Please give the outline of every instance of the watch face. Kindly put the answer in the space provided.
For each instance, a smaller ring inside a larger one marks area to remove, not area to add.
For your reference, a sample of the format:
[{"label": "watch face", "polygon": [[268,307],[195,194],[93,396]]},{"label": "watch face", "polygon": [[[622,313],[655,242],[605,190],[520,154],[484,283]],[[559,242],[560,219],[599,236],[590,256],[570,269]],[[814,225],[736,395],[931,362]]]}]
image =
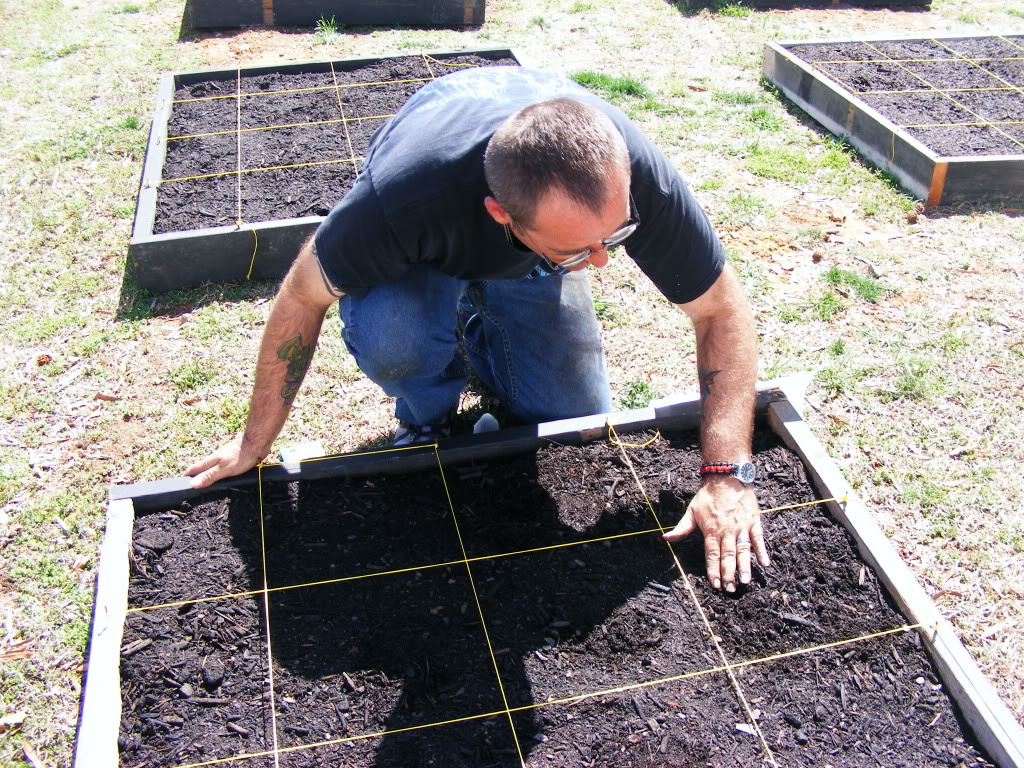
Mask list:
[{"label": "watch face", "polygon": [[753,464],[749,462],[746,462],[739,465],[734,475],[744,484],[751,484],[754,482],[756,475],[756,471]]}]

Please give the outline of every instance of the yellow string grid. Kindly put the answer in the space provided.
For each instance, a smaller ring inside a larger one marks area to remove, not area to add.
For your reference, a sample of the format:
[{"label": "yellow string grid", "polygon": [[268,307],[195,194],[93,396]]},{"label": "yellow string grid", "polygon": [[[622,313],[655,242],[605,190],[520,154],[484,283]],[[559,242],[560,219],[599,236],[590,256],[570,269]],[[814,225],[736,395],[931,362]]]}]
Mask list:
[{"label": "yellow string grid", "polygon": [[[951,53],[949,58],[921,59],[912,58],[900,59],[891,58],[869,41],[858,41],[876,53],[882,58],[861,60],[823,60],[810,62],[813,67],[820,70],[827,76],[840,82],[856,96],[928,93],[938,93],[974,117],[978,122],[958,123],[903,124],[897,127],[912,128],[958,127],[963,126],[990,127],[1002,136],[1023,149],[1024,143],[1000,128],[1004,125],[1019,125],[1022,121],[997,121],[987,120],[950,94],[1000,91],[1015,92],[1024,96],[1024,89],[1009,82],[996,73],[984,67],[980,62],[1005,61],[1024,61],[1024,56],[1004,57],[965,57],[938,39],[927,40]],[[922,88],[886,90],[856,90],[834,73],[823,68],[827,65],[866,64],[894,64],[928,87]],[[915,63],[933,63],[937,62],[966,62],[1003,84],[999,87],[938,88],[926,78],[904,65]],[[891,138],[890,165],[895,159],[895,133]],[[1024,47],[1003,37],[996,38],[1019,49],[1024,54]]]},{"label": "yellow string grid", "polygon": [[[642,450],[660,438],[660,432],[642,443],[631,443],[621,440],[609,421],[609,442],[618,448],[657,526],[641,531],[470,558],[466,552],[437,443],[304,459],[299,464],[429,449],[433,450],[463,557],[450,561],[280,587],[268,587],[266,541],[264,533],[263,469],[276,464],[262,464],[257,467],[258,496],[263,577],[263,589],[129,609],[130,613],[238,597],[261,595],[264,609],[269,673],[273,690],[273,674],[269,609],[269,595],[275,592],[463,564],[467,571],[489,654],[505,709],[403,728],[344,737],[289,747],[280,747],[277,742],[276,709],[271,716],[274,724],[273,749],[182,765],[177,768],[198,768],[273,756],[276,766],[282,754],[500,716],[508,717],[520,761],[525,765],[523,753],[511,718],[514,713],[554,706],[578,703],[582,701],[719,673],[727,675],[761,743],[766,759],[773,765],[779,765],[759,728],[733,670],[806,654],[919,628],[916,624],[750,660],[732,663],[726,659],[689,579],[671,546],[666,542],[676,567],[683,578],[691,599],[722,661],[720,665],[706,669],[514,707],[509,706],[477,590],[471,564],[482,561],[601,542],[647,534],[662,534],[672,528],[662,525],[625,449],[630,447]],[[846,503],[845,496],[788,505],[763,510],[764,514],[832,502]]]}]

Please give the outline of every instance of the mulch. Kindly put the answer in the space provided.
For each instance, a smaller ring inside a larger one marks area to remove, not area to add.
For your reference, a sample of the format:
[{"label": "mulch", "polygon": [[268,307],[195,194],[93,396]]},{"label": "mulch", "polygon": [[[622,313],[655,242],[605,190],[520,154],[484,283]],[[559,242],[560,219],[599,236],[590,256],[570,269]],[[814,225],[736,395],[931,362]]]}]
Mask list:
[{"label": "mulch", "polygon": [[[191,504],[137,518],[134,534],[129,604],[133,609],[229,594],[233,597],[134,611],[127,618],[122,655],[121,761],[123,766],[171,766],[279,749],[281,766],[519,766],[521,757],[529,766],[750,766],[764,763],[755,723],[781,766],[986,766],[914,632],[901,632],[735,669],[747,709],[720,666],[766,657],[898,628],[905,623],[848,536],[820,504],[764,514],[774,564],[733,596],[707,586],[699,534],[675,547],[685,579],[656,528],[674,525],[697,489],[700,458],[694,434],[663,435],[647,448],[625,448],[647,493],[640,492],[618,447],[603,442],[581,447],[551,445],[535,453],[415,475],[326,480],[213,493]],[[763,509],[816,500],[800,461],[770,434],[756,435],[757,493]],[[261,755],[232,765],[269,765],[273,760]]]},{"label": "mulch", "polygon": [[248,223],[327,215],[353,184],[373,132],[404,105],[408,98],[431,79],[465,67],[517,65],[510,57],[486,58],[471,53],[426,60],[418,55],[362,64],[339,62],[333,71],[311,66],[311,71],[262,73],[212,77],[183,84],[176,90],[167,126],[168,141],[157,200],[153,232],[157,234],[232,225],[241,220]]}]

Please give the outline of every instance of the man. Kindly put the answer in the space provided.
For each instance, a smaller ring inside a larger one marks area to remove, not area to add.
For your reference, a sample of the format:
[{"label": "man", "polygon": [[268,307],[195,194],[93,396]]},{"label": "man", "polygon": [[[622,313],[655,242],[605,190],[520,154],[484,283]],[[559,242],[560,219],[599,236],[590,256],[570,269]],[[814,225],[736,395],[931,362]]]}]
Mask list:
[{"label": "man", "polygon": [[301,250],[276,299],[262,340],[246,431],[188,470],[195,488],[250,469],[267,455],[287,416],[310,361],[327,307],[339,299],[344,341],[364,373],[396,400],[396,445],[410,444],[442,437],[467,377],[456,348],[461,338],[473,368],[515,421],[530,423],[610,411],[611,401],[600,334],[584,269],[607,264],[609,247],[621,244],[668,299],[689,316],[694,324],[704,414],[702,430],[703,483],[680,523],[665,538],[679,541],[699,527],[704,533],[708,575],[713,586],[731,591],[751,578],[751,552],[765,568],[768,560],[750,477],[738,478],[734,469],[749,467],[757,347],[749,305],[708,221],[675,169],[620,111],[562,77],[512,66],[465,70],[425,85],[373,138],[357,182]]}]

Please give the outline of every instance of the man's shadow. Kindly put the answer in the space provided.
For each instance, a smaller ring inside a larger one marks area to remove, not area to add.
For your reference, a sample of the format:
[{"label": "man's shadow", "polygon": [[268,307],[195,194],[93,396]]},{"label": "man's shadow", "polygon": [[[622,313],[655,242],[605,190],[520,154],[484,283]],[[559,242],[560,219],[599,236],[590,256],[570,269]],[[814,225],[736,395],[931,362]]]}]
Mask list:
[{"label": "man's shadow", "polygon": [[[536,704],[678,673],[663,645],[700,645],[698,625],[680,628],[655,601],[678,600],[671,583],[679,578],[669,551],[657,532],[621,537],[657,526],[625,469],[587,449],[575,449],[580,461],[547,471],[542,484],[535,454],[471,468],[446,467],[444,483],[437,472],[415,475],[320,481],[263,489],[268,586],[310,585],[272,592],[269,599],[279,746],[286,747],[389,731],[388,736],[291,753],[288,765],[336,765],[342,760],[377,766],[518,766],[542,740],[550,716]],[[669,492],[653,500],[663,524],[678,520],[684,505]],[[239,511],[230,516],[233,537],[252,536]],[[262,561],[247,563],[254,583],[262,582]],[[606,541],[568,546],[558,545],[591,539]],[[471,584],[461,548],[470,560]]]}]

